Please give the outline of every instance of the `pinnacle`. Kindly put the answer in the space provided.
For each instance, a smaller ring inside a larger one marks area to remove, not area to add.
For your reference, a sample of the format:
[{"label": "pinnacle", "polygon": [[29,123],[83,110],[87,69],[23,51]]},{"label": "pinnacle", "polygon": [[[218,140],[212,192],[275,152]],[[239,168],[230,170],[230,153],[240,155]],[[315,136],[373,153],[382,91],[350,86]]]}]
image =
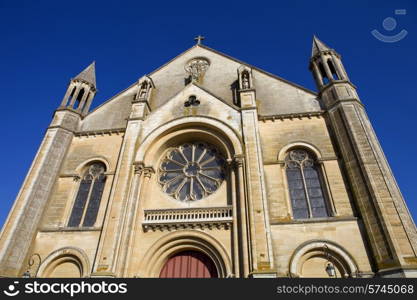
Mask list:
[{"label": "pinnacle", "polygon": [[312,53],[311,55],[312,57],[323,51],[330,50],[332,49],[329,47],[321,41],[314,35],[313,38]]},{"label": "pinnacle", "polygon": [[95,67],[95,62],[94,60],[91,64],[75,77],[74,79],[79,79],[87,82],[91,84],[95,87],[96,87]]}]

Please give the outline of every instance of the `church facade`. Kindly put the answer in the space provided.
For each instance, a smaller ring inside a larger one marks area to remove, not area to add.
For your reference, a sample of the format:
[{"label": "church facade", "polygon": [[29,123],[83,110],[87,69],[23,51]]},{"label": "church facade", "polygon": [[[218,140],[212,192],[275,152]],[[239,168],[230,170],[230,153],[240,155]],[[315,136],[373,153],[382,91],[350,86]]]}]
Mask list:
[{"label": "church facade", "polygon": [[339,54],[314,37],[310,68],[319,92],[314,92],[207,47],[198,37],[196,45],[133,84],[93,110],[89,109],[96,92],[95,69],[94,63],[70,81],[61,104],[55,113],[0,235],[0,276],[11,277],[269,277],[417,277],[417,235],[416,228],[360,99],[344,68]]}]

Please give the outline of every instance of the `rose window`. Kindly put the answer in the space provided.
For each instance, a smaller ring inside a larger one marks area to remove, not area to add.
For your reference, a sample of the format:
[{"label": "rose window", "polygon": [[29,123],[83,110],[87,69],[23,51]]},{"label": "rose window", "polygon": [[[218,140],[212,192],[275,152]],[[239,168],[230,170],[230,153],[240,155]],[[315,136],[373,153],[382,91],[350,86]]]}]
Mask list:
[{"label": "rose window", "polygon": [[215,147],[203,143],[187,143],[170,150],[163,159],[159,169],[159,181],[162,187],[163,191],[175,198],[184,201],[192,201],[201,199],[213,193],[218,189],[225,177],[225,160]]}]

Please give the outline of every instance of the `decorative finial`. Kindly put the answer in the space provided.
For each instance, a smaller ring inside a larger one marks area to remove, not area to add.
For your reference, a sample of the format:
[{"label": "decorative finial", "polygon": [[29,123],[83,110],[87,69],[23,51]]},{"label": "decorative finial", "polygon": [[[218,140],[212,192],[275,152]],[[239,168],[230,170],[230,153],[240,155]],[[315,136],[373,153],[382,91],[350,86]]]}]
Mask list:
[{"label": "decorative finial", "polygon": [[198,36],[194,38],[195,42],[196,40],[198,45],[201,44],[202,40],[206,39],[205,38],[204,36],[198,35]]}]

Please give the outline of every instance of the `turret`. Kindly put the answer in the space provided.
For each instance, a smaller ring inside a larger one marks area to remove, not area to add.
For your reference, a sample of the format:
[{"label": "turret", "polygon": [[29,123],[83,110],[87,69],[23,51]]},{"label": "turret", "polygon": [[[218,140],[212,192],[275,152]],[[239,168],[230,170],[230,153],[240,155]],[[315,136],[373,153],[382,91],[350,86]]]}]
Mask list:
[{"label": "turret", "polygon": [[61,103],[60,109],[65,109],[65,108],[77,111],[83,116],[87,114],[91,105],[93,99],[97,90],[96,91],[95,61],[85,69],[83,71],[70,81],[65,95]]},{"label": "turret", "polygon": [[417,233],[415,225],[402,197],[401,193],[383,152],[381,146],[368,118],[363,104],[360,100],[355,88],[347,75],[339,54],[319,40],[314,36],[313,41],[312,56],[310,60],[310,69],[316,82],[319,93],[319,97],[327,111],[327,120],[337,149],[346,173],[347,183],[350,187],[360,220],[366,232],[367,243],[372,254],[374,269],[377,276],[409,277],[415,275],[417,271]]}]

